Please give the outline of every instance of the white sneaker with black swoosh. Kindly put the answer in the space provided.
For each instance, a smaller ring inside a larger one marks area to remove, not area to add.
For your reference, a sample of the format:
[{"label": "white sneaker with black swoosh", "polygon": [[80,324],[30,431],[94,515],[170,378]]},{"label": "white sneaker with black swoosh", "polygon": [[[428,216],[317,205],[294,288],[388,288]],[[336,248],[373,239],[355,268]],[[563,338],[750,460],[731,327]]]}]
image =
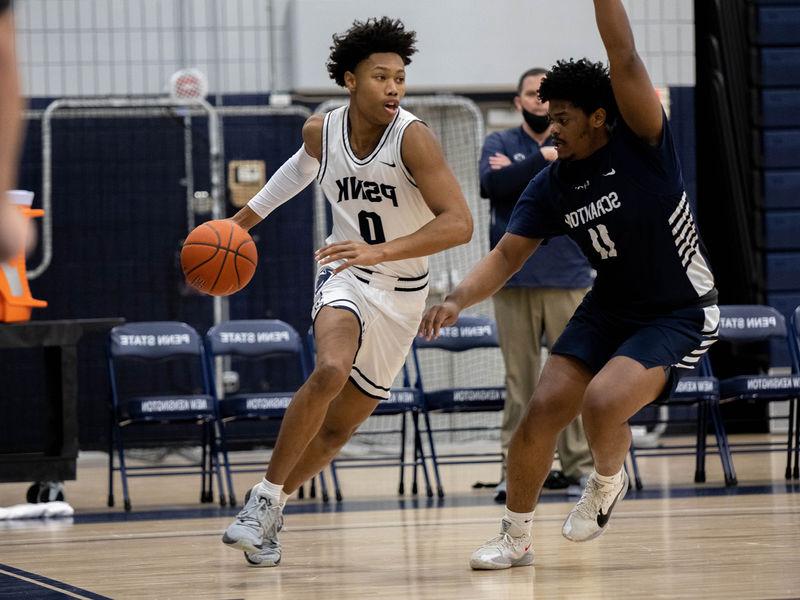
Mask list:
[{"label": "white sneaker with black swoosh", "polygon": [[530,533],[517,537],[511,536],[508,532],[511,523],[504,518],[501,522],[501,530],[500,534],[490,539],[473,552],[470,561],[470,567],[475,570],[492,570],[505,569],[517,566],[528,566],[533,564],[534,558],[532,547],[532,537]]},{"label": "white sneaker with black swoosh", "polygon": [[571,541],[580,542],[592,540],[604,532],[612,511],[618,502],[622,500],[627,492],[629,485],[629,479],[623,469],[619,482],[615,484],[607,484],[600,481],[594,471],[589,477],[581,498],[568,515],[562,527],[562,535]]}]

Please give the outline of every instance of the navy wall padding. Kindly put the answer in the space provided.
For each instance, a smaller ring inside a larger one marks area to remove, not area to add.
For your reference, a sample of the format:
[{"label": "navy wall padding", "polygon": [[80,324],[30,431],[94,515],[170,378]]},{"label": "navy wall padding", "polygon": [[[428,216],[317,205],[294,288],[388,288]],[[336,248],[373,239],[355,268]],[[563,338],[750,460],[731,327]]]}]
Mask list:
[{"label": "navy wall padding", "polygon": [[761,71],[759,84],[766,86],[800,86],[800,49],[794,48],[762,48],[760,60]]},{"label": "navy wall padding", "polygon": [[795,45],[800,46],[800,6],[759,6],[757,14],[757,42],[761,45]]},{"label": "navy wall padding", "polygon": [[800,209],[800,170],[789,171],[785,170],[766,170],[763,176],[763,189],[764,205],[766,209],[796,208]]},{"label": "navy wall padding", "polygon": [[800,88],[780,89],[762,89],[761,94],[761,119],[764,127],[800,127]]},{"label": "navy wall padding", "polygon": [[792,291],[800,289],[800,252],[774,252],[767,254],[766,260],[767,291],[771,292],[778,291]]},{"label": "navy wall padding", "polygon": [[780,211],[768,211],[765,215],[765,235],[764,239],[766,248],[770,250],[800,250],[800,210],[782,210]]},{"label": "navy wall padding", "polygon": [[800,168],[800,129],[781,129],[779,130],[766,130],[762,131],[762,153],[763,151],[762,164],[765,169],[775,168]]}]

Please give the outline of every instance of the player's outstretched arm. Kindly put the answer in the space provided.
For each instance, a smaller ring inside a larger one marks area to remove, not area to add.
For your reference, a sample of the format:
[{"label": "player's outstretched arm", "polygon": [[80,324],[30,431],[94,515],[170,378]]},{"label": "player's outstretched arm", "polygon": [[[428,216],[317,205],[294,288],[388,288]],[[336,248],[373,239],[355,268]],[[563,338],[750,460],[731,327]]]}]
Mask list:
[{"label": "player's outstretched arm", "polygon": [[286,161],[259,192],[239,211],[230,219],[247,230],[258,224],[279,206],[298,194],[312,182],[318,171],[322,150],[321,146],[322,128],[324,117],[320,115],[311,115],[302,128],[304,144],[290,159]]},{"label": "player's outstretched arm", "polygon": [[621,0],[594,0],[595,13],[598,29],[609,58],[611,83],[620,112],[625,122],[636,135],[651,144],[658,143],[663,129],[661,104],[643,62],[637,53],[633,35],[628,18]]},{"label": "player's outstretched arm", "polygon": [[367,266],[384,262],[430,255],[467,242],[471,239],[473,227],[472,217],[458,182],[444,158],[441,147],[431,130],[419,121],[409,125],[404,135],[401,150],[403,162],[411,173],[425,201],[435,218],[413,233],[384,243],[371,245],[358,241],[337,242],[319,249],[314,257],[322,265],[341,260],[345,261],[334,270],[335,274],[354,265]]},{"label": "player's outstretched arm", "polygon": [[428,339],[439,336],[440,328],[454,324],[462,310],[489,297],[498,291],[523,265],[540,244],[542,240],[506,233],[493,250],[476,265],[453,291],[447,296],[442,304],[432,306],[423,317],[418,334]]}]

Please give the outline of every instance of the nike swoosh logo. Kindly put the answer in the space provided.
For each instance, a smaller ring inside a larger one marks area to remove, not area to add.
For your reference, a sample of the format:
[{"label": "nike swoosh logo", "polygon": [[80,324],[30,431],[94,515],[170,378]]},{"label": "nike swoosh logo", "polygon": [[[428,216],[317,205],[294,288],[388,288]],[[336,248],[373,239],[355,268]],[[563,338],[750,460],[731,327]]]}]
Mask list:
[{"label": "nike swoosh logo", "polygon": [[395,162],[389,163],[382,161],[378,161],[385,165],[390,166],[388,167],[395,168],[396,166]]},{"label": "nike swoosh logo", "polygon": [[524,552],[528,552],[529,548],[530,550],[530,545],[529,545],[524,548]]},{"label": "nike swoosh logo", "polygon": [[603,173],[602,176],[606,177],[611,176],[615,174],[615,169],[612,168],[608,173]]},{"label": "nike swoosh logo", "polygon": [[610,515],[615,505],[619,499],[622,492],[625,488],[623,484],[623,487],[617,495],[612,503],[609,507],[607,512],[603,514],[602,507],[599,511],[597,517],[597,523],[599,527],[603,528],[607,523],[610,517]]}]

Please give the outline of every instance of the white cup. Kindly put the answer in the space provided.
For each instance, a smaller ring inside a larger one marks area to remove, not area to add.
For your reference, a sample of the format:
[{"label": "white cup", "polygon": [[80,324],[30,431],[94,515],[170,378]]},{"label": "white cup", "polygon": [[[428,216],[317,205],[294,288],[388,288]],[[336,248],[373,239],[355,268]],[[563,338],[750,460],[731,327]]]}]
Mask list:
[{"label": "white cup", "polygon": [[30,207],[34,197],[34,192],[25,190],[10,190],[6,192],[9,202],[16,205]]}]

